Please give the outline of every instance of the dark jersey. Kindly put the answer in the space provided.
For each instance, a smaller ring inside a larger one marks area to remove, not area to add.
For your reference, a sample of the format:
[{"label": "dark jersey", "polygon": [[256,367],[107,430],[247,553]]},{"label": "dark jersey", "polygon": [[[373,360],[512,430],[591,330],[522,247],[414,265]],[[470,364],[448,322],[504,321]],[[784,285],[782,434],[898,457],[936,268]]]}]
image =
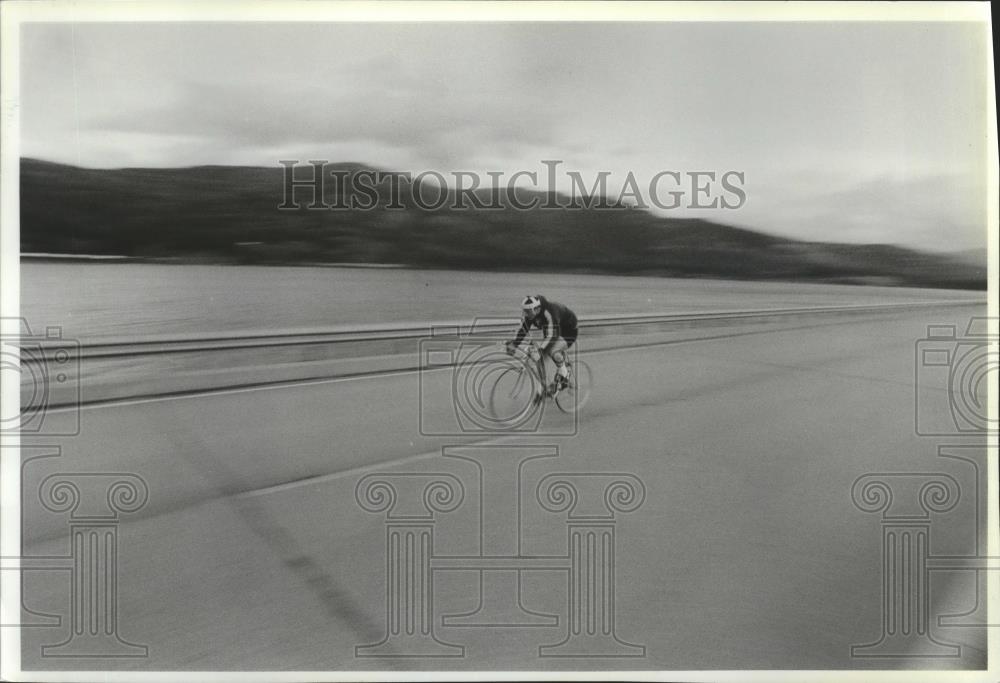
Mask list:
[{"label": "dark jersey", "polygon": [[552,342],[561,337],[571,343],[575,341],[577,336],[577,317],[569,308],[559,303],[548,301],[543,297],[539,297],[541,306],[539,314],[533,318],[524,318],[514,340],[514,344],[518,345],[529,332],[532,327],[542,330],[544,339],[542,345],[543,349],[547,348]]}]

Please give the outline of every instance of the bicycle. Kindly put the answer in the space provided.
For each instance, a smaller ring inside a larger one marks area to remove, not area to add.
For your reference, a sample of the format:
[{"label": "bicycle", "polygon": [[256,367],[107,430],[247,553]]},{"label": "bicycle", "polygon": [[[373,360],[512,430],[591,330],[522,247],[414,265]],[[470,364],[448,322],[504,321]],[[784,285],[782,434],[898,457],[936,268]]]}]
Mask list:
[{"label": "bicycle", "polygon": [[571,413],[583,407],[590,398],[592,383],[592,370],[584,361],[568,362],[569,376],[565,387],[555,390],[546,383],[545,358],[533,342],[529,342],[525,347],[516,349],[513,362],[510,366],[500,370],[489,394],[490,411],[497,417],[504,412],[500,407],[504,403],[514,401],[514,405],[524,404],[520,411],[501,419],[508,421],[517,421],[537,409],[544,399],[552,398],[557,407],[564,413]]}]

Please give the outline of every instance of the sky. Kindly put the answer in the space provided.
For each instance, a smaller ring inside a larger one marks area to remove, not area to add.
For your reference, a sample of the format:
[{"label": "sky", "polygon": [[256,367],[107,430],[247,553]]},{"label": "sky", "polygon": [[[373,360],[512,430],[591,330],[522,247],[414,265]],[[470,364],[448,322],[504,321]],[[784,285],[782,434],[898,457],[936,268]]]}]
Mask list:
[{"label": "sky", "polygon": [[534,171],[545,178],[544,160],[561,160],[556,190],[568,190],[566,171],[576,171],[590,186],[600,171],[607,171],[609,192],[616,194],[630,171],[644,192],[657,172],[742,172],[745,201],[736,209],[677,208],[656,210],[660,215],[704,218],[800,239],[860,243],[890,243],[936,251],[986,248],[987,33],[982,23],[585,23],[264,23],[41,23],[22,26],[20,73],[21,155],[93,168],[190,166],[208,164],[277,166],[280,159],[355,161],[397,171],[470,171],[488,181],[487,172]]}]

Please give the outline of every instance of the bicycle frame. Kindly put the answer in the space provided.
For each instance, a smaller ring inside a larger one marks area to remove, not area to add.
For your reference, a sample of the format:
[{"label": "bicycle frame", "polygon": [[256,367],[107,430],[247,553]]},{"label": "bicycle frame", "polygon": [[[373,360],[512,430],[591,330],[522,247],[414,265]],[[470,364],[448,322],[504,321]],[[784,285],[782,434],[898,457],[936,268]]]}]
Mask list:
[{"label": "bicycle frame", "polygon": [[[581,361],[572,364],[567,358],[566,364],[569,370],[568,383],[558,391],[553,391],[554,387],[549,387],[546,382],[545,357],[534,343],[529,341],[525,347],[516,349],[516,353],[510,353],[517,359],[516,368],[510,368],[517,378],[510,392],[511,397],[523,391],[526,378],[531,382],[538,382],[538,387],[531,387],[534,396],[533,401],[535,405],[547,398],[552,398],[560,410],[567,413],[574,412],[588,400],[592,381],[592,374],[589,366]],[[492,407],[496,389],[499,385],[499,378],[490,394],[490,404]],[[537,359],[531,358],[537,354]],[[583,371],[583,378],[579,375]]]},{"label": "bicycle frame", "polygon": [[[524,348],[517,349],[522,355],[522,364],[518,371],[523,374],[523,369],[529,369],[534,371],[540,385],[544,388],[546,380],[545,361],[545,356],[535,343],[529,341]],[[533,349],[537,354],[537,359],[532,358],[532,354],[528,351]],[[530,366],[528,361],[531,361]]]},{"label": "bicycle frame", "polygon": [[[518,371],[523,374],[523,368],[529,367],[534,371],[544,397],[550,397],[554,395],[548,392],[547,375],[545,365],[546,354],[544,354],[534,342],[529,341],[524,349],[518,349],[523,356],[522,361],[522,368]],[[537,360],[532,359],[532,355],[529,350],[535,351],[538,357]],[[570,369],[573,365],[567,358],[566,363]],[[527,360],[532,360],[532,366],[528,365]]]}]

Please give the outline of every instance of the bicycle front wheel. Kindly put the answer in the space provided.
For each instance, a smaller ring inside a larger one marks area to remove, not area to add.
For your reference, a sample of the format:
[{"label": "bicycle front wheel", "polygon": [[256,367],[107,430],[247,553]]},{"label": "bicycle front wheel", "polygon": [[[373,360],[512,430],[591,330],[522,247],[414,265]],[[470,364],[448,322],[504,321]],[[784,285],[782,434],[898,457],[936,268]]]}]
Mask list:
[{"label": "bicycle front wheel", "polygon": [[534,414],[540,408],[536,398],[539,392],[538,378],[526,364],[520,367],[509,367],[499,372],[496,380],[492,385],[489,396],[489,408],[495,420],[504,428],[515,428]]},{"label": "bicycle front wheel", "polygon": [[579,360],[570,365],[568,386],[555,394],[555,402],[559,409],[566,413],[572,413],[583,407],[590,398],[592,383],[592,371],[586,363]]}]

